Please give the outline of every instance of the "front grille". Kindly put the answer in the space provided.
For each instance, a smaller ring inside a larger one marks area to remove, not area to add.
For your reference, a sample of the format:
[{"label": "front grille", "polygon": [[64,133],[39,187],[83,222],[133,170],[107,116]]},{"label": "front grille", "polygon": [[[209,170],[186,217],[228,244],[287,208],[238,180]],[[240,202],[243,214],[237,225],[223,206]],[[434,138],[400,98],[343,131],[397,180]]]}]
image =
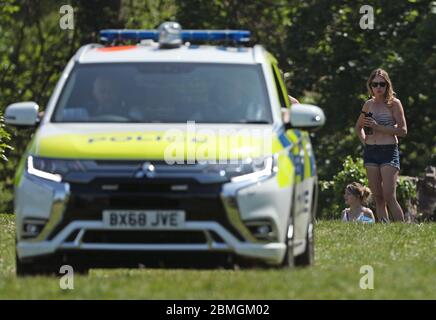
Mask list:
[{"label": "front grille", "polygon": [[70,183],[72,193],[87,193],[98,194],[102,193],[106,195],[108,190],[104,190],[104,186],[109,185],[115,185],[117,186],[116,190],[111,190],[120,193],[130,193],[141,194],[145,193],[150,194],[158,194],[165,192],[174,192],[171,186],[178,185],[186,185],[187,187],[186,193],[190,194],[194,194],[201,197],[203,195],[217,195],[221,190],[221,184],[217,183],[206,184],[202,184],[193,179],[180,179],[176,180],[170,179],[146,179],[148,178],[138,179],[120,178],[116,179],[110,178],[98,178],[89,183]]},{"label": "front grille", "polygon": [[[243,238],[235,228],[229,222],[220,197],[221,189],[221,184],[202,184],[193,179],[181,179],[175,180],[155,179],[96,179],[88,184],[70,183],[71,195],[64,214],[64,218],[48,238],[51,239],[60,231],[71,222],[75,220],[102,220],[102,210],[184,210],[186,214],[186,221],[215,221],[219,223],[242,242]],[[184,185],[188,188],[182,191],[172,191],[171,187],[175,185]],[[103,185],[117,185],[116,190],[103,190]]]},{"label": "front grille", "polygon": [[168,231],[158,230],[124,231],[99,231],[94,230],[90,231],[86,231],[83,238],[83,243],[106,243],[129,244],[206,244],[206,238],[203,231]]}]

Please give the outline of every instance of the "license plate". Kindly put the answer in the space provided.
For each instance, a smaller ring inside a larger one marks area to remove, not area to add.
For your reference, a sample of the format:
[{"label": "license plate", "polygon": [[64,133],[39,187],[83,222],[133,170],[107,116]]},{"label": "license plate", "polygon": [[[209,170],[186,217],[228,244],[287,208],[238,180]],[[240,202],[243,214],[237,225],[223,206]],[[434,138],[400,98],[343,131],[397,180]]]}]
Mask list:
[{"label": "license plate", "polygon": [[106,228],[129,229],[166,229],[179,228],[183,227],[185,220],[185,212],[181,210],[147,210],[143,211],[123,210],[103,210],[103,223]]}]

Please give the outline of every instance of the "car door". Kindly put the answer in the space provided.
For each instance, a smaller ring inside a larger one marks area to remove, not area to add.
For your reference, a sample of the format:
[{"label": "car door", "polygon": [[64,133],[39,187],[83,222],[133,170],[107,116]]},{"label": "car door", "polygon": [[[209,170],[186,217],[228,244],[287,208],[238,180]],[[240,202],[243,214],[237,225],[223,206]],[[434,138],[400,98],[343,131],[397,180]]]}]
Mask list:
[{"label": "car door", "polygon": [[[310,220],[314,188],[313,175],[313,166],[314,162],[311,162],[311,146],[308,132],[297,129],[290,129],[285,132],[286,137],[291,143],[291,147],[289,151],[289,156],[294,166],[295,170],[293,194],[293,201],[292,201],[294,220],[294,253],[298,254],[303,252],[306,244],[306,234]],[[271,65],[277,89],[281,107],[286,108],[291,107],[285,85],[281,74],[276,63],[272,62]]]}]

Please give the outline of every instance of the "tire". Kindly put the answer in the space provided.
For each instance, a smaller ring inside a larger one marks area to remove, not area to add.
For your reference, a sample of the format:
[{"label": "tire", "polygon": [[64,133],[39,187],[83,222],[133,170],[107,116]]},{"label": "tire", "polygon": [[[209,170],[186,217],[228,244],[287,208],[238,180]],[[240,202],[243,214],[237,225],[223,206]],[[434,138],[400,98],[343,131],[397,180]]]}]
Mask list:
[{"label": "tire", "polygon": [[311,222],[308,227],[308,230],[306,236],[306,247],[304,252],[296,257],[295,260],[295,265],[298,267],[305,267],[310,266],[314,264],[314,242],[313,231],[314,227],[313,226],[313,222]]},{"label": "tire", "polygon": [[86,266],[82,266],[76,267],[73,266],[74,273],[78,275],[86,276],[89,275],[90,268]]},{"label": "tire", "polygon": [[24,262],[19,259],[17,255],[16,256],[16,273],[17,277],[27,276],[48,275],[55,275],[56,273],[56,269],[53,265],[49,265],[35,262]]},{"label": "tire", "polygon": [[16,260],[16,276],[19,277],[23,276],[32,275],[34,274],[33,266],[32,265],[28,263],[24,263],[19,260],[17,256],[16,256],[15,262]]}]

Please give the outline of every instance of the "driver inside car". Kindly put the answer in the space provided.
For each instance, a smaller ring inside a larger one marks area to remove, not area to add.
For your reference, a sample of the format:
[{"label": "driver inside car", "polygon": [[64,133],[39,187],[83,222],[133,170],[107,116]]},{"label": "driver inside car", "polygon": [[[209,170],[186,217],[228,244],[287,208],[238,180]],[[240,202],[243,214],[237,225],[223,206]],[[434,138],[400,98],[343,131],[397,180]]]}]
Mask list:
[{"label": "driver inside car", "polygon": [[88,111],[90,117],[94,117],[110,115],[117,115],[122,116],[124,102],[120,99],[119,88],[113,79],[107,77],[101,76],[97,76],[93,84],[93,88],[92,92],[95,99],[95,104]]},{"label": "driver inside car", "polygon": [[62,120],[75,122],[79,121],[123,121],[127,120],[127,115],[125,113],[126,106],[124,101],[120,97],[120,89],[114,79],[100,75],[94,79],[91,85],[91,96],[81,96],[79,101],[76,102],[63,109]]}]

